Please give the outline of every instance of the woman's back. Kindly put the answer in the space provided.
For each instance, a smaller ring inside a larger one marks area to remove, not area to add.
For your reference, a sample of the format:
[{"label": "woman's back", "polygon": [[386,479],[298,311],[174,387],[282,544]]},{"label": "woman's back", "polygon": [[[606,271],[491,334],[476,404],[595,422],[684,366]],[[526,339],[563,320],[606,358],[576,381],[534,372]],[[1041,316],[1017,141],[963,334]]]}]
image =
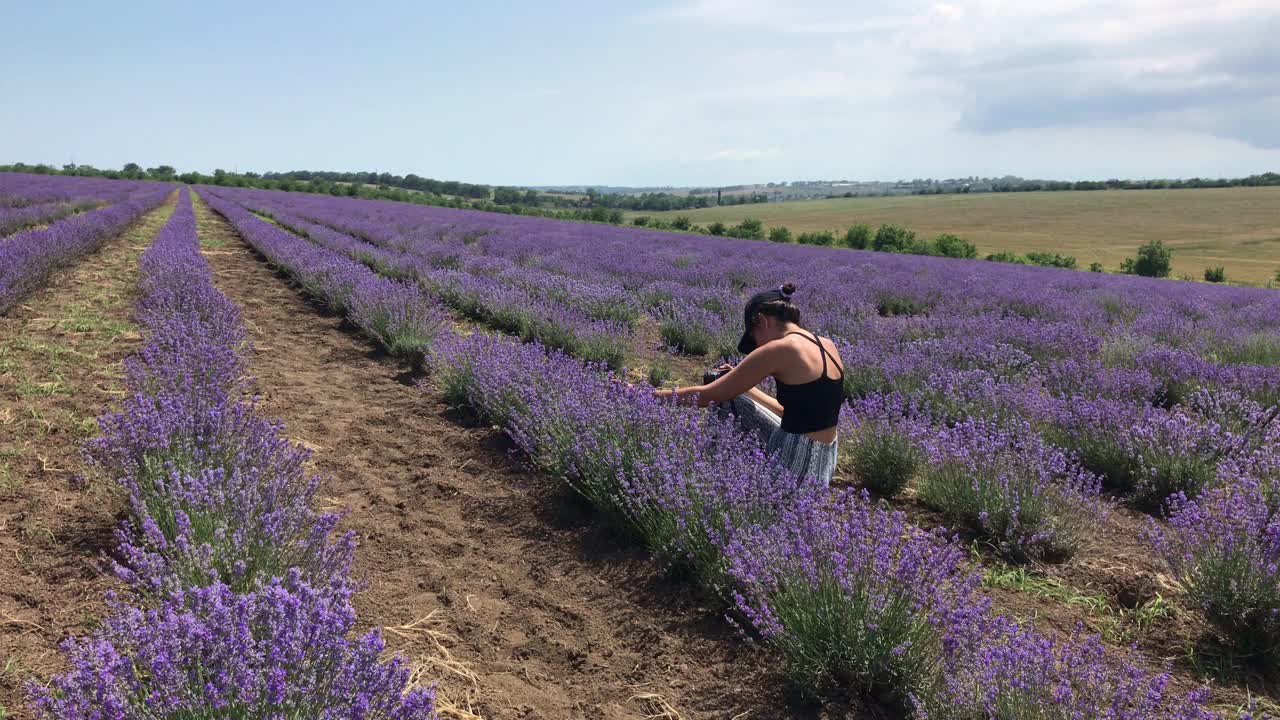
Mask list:
[{"label": "woman's back", "polygon": [[777,383],[777,399],[784,409],[781,426],[784,431],[799,434],[817,432],[836,427],[843,402],[843,365],[833,344],[827,339],[802,330],[796,330],[783,335],[779,342],[789,343],[789,359],[775,376]]}]

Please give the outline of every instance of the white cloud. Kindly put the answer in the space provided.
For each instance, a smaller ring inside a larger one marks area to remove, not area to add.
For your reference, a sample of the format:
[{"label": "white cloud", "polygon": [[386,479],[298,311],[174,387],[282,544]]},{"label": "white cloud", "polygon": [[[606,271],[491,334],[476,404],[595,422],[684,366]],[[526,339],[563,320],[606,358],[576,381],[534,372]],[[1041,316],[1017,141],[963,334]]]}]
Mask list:
[{"label": "white cloud", "polygon": [[1272,0],[1224,0],[1212,3],[1189,0],[923,0],[854,2],[802,0],[690,0],[664,8],[656,17],[668,22],[697,24],[705,31],[736,37],[747,49],[722,59],[715,78],[740,78],[690,90],[676,99],[722,106],[732,103],[789,104],[802,123],[817,113],[896,112],[908,127],[924,117],[949,119],[957,132],[985,134],[1054,127],[1139,129],[1156,128],[1236,139],[1260,148],[1280,148],[1280,51],[1273,39],[1280,36],[1280,5]]}]

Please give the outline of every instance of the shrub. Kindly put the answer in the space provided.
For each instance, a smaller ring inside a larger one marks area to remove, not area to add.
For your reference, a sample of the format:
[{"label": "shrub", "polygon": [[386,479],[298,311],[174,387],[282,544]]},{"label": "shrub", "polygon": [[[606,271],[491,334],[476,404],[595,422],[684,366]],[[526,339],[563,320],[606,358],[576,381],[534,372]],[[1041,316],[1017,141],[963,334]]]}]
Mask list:
[{"label": "shrub", "polygon": [[689,217],[685,216],[678,216],[670,223],[675,230],[687,231],[692,227],[692,223]]},{"label": "shrub", "polygon": [[865,495],[844,491],[825,503],[809,499],[788,510],[773,525],[752,527],[741,533],[726,549],[729,575],[741,589],[735,596],[736,608],[756,632],[780,651],[786,676],[806,692],[819,693],[835,687],[882,694],[907,704],[909,696],[931,693],[949,633],[982,610],[976,576],[963,571],[963,554],[955,545],[910,526],[902,514],[872,507]]},{"label": "shrub", "polygon": [[1045,434],[1052,443],[1076,453],[1084,468],[1101,476],[1106,487],[1128,494],[1138,506],[1147,509],[1159,508],[1169,496],[1179,492],[1193,498],[1214,481],[1225,442],[1214,425],[1189,414],[1182,409],[1139,408],[1128,402],[1100,398],[1088,399],[1078,397],[1061,401],[1051,415]]},{"label": "shrub", "polygon": [[1171,265],[1172,250],[1164,246],[1161,240],[1156,239],[1139,247],[1136,258],[1126,258],[1122,265],[1122,271],[1128,274],[1134,274],[1147,277],[1169,277]]},{"label": "shrub", "polygon": [[311,587],[294,571],[251,593],[237,594],[222,583],[173,595],[154,610],[142,611],[116,602],[111,615],[90,639],[69,641],[63,647],[73,669],[55,678],[49,687],[29,686],[38,717],[47,720],[174,718],[209,720],[234,717],[365,718],[369,720],[435,720],[434,693],[429,689],[409,689],[410,667],[401,657],[379,660],[385,646],[377,629],[353,641],[345,637],[356,625],[348,588]]},{"label": "shrub", "polygon": [[647,373],[647,380],[652,387],[659,388],[671,380],[674,374],[670,361],[664,357],[653,362],[650,366]]},{"label": "shrub", "polygon": [[880,497],[893,497],[905,488],[924,459],[923,454],[915,441],[902,431],[882,423],[869,423],[863,425],[853,437],[842,440],[840,446],[840,470],[852,475],[860,485]]},{"label": "shrub", "polygon": [[280,427],[259,417],[251,406],[237,402],[211,405],[178,397],[137,395],[127,400],[121,413],[100,417],[103,435],[87,446],[91,459],[117,477],[128,495],[129,517],[117,534],[121,546],[116,573],[141,591],[153,593],[204,584],[215,579],[242,591],[291,567],[303,567],[310,577],[326,577],[349,564],[352,547],[349,535],[333,546],[327,539],[339,516],[318,514],[311,510],[318,480],[305,477],[306,452],[280,437]]},{"label": "shrub", "polygon": [[715,313],[696,307],[677,308],[669,306],[659,312],[659,333],[665,345],[687,355],[707,355],[718,348],[718,332],[724,324],[720,316]]},{"label": "shrub", "polygon": [[724,223],[719,221],[708,224],[707,229],[708,233],[715,236],[722,236],[726,234],[727,229]]},{"label": "shrub", "polygon": [[789,229],[783,226],[778,226],[770,229],[768,236],[769,241],[784,243],[789,243],[793,242],[793,238]]},{"label": "shrub", "polygon": [[914,316],[926,314],[929,308],[928,302],[917,298],[896,294],[886,290],[879,293],[876,309],[878,314],[883,317],[902,316]]},{"label": "shrub", "polygon": [[930,254],[944,257],[973,259],[977,257],[977,249],[972,243],[953,234],[941,234],[934,239],[930,246]]},{"label": "shrub", "polygon": [[1263,660],[1273,663],[1280,661],[1280,538],[1275,529],[1280,526],[1280,490],[1273,479],[1270,483],[1252,478],[1233,478],[1196,501],[1188,500],[1185,495],[1176,495],[1169,501],[1167,527],[1151,522],[1147,534],[1191,599],[1245,653],[1261,653]]},{"label": "shrub", "polygon": [[866,249],[871,246],[872,238],[872,232],[870,227],[865,224],[859,224],[850,227],[846,232],[843,241],[844,246],[853,249]]},{"label": "shrub", "polygon": [[822,492],[818,485],[771,463],[756,440],[743,434],[735,422],[656,398],[647,390],[627,386],[600,373],[598,369],[559,353],[547,353],[541,346],[474,334],[437,345],[428,360],[433,377],[442,376],[451,392],[465,394],[466,402],[484,417],[502,424],[533,464],[582,496],[607,517],[641,538],[665,563],[690,567],[712,592],[725,591],[723,545],[738,528],[757,523],[771,524],[774,517],[798,498]]},{"label": "shrub", "polygon": [[883,252],[912,253],[916,247],[915,233],[899,226],[885,224],[881,226],[876,233],[872,241],[872,249]]},{"label": "shrub", "polygon": [[738,225],[731,228],[726,233],[732,237],[746,239],[764,239],[764,231],[762,221],[752,218],[744,218]]},{"label": "shrub", "polygon": [[1089,271],[1098,273],[1103,272],[1103,265],[1099,262],[1092,262],[1089,267]]},{"label": "shrub", "polygon": [[921,439],[929,455],[929,463],[919,482],[919,496],[927,504],[954,517],[997,544],[1003,553],[1016,560],[1068,558],[1081,546],[1088,531],[1104,511],[1097,499],[1100,489],[1099,478],[1079,468],[1066,454],[1048,445],[1025,423],[998,423],[971,418],[951,427],[940,428]]},{"label": "shrub", "polygon": [[1131,651],[1117,652],[1106,647],[1097,636],[1085,635],[1079,627],[1068,636],[1038,632],[1028,623],[1020,623],[1001,616],[984,623],[977,642],[951,644],[943,673],[944,685],[938,695],[917,702],[918,720],[975,720],[979,718],[1014,718],[1046,720],[1073,720],[1079,718],[1165,720],[1215,720],[1220,716],[1204,709],[1208,691],[1203,688],[1184,693],[1171,689],[1168,674],[1146,671],[1141,658]]},{"label": "shrub", "polygon": [[1206,268],[1203,275],[1205,281],[1217,283],[1221,283],[1226,281],[1225,269],[1222,265],[1210,268]]},{"label": "shrub", "polygon": [[1031,252],[1026,255],[1027,259],[1031,264],[1048,267],[1055,267],[1067,269],[1077,269],[1077,261],[1074,256],[1062,255],[1056,253],[1038,252]]},{"label": "shrub", "polygon": [[999,262],[1024,265],[1029,264],[1029,260],[1018,254],[1006,251],[1002,251],[997,253],[987,255],[984,259],[991,262]]},{"label": "shrub", "polygon": [[447,311],[415,285],[375,277],[369,279],[356,289],[349,305],[349,319],[367,336],[384,347],[388,353],[398,356],[411,357],[421,354],[440,333],[447,329],[446,321]]},{"label": "shrub", "polygon": [[645,227],[649,225],[651,221],[651,218],[647,216],[638,216],[632,219],[633,225],[640,227]]},{"label": "shrub", "polygon": [[800,234],[797,238],[797,242],[803,244],[822,246],[832,246],[835,241],[834,235],[829,231],[817,231],[815,232],[805,232]]}]

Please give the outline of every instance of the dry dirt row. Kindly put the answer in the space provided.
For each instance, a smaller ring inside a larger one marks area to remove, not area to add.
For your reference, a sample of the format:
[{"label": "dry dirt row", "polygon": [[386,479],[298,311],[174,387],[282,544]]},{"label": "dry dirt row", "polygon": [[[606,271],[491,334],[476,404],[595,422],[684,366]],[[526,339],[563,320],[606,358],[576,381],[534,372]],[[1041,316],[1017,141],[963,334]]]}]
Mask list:
[{"label": "dry dirt row", "polygon": [[[256,347],[251,363],[267,415],[283,419],[292,438],[313,448],[325,503],[351,509],[343,525],[359,534],[355,573],[369,584],[356,600],[362,623],[392,628],[388,642],[413,657],[435,659],[424,671],[442,680],[451,700],[486,718],[775,718],[792,716],[798,710],[784,708],[776,679],[767,672],[758,649],[740,641],[715,607],[691,595],[683,583],[665,579],[633,543],[600,530],[588,510],[519,467],[499,433],[461,424],[434,394],[414,388],[412,375],[347,331],[339,318],[321,313],[262,262],[225,222],[201,202],[197,205],[198,228],[218,286],[242,307]],[[439,649],[421,629],[447,634],[442,643],[459,666],[449,671]]]},{"label": "dry dirt row", "polygon": [[73,481],[88,471],[79,452],[84,441],[98,432],[94,418],[122,395],[123,359],[137,347],[140,338],[129,320],[136,289],[138,257],[173,211],[171,202],[144,216],[119,237],[56,276],[49,285],[0,318],[0,706],[14,719],[31,717],[23,707],[23,682],[32,677],[45,678],[63,666],[56,644],[69,635],[83,635],[102,612],[104,592],[116,585],[103,558],[112,543],[118,505],[103,483],[91,483],[85,491],[73,487]]}]

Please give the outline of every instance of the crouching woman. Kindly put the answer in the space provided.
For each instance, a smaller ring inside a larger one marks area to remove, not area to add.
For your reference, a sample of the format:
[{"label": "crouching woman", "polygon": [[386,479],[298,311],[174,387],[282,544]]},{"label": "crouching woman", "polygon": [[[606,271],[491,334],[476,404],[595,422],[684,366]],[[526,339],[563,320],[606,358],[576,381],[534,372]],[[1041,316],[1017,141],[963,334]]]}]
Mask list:
[{"label": "crouching woman", "polygon": [[[724,365],[704,377],[704,385],[657,391],[655,395],[706,406],[713,404],[731,413],[744,428],[758,434],[767,451],[795,473],[814,476],[829,485],[837,460],[837,425],[843,401],[843,365],[833,341],[801,328],[799,308],[790,301],[796,287],[790,282],[777,289],[758,293],[749,300],[744,312],[745,330],[737,349],[746,356],[736,367]],[[756,388],[767,377],[774,377],[777,389],[776,399]]]}]

